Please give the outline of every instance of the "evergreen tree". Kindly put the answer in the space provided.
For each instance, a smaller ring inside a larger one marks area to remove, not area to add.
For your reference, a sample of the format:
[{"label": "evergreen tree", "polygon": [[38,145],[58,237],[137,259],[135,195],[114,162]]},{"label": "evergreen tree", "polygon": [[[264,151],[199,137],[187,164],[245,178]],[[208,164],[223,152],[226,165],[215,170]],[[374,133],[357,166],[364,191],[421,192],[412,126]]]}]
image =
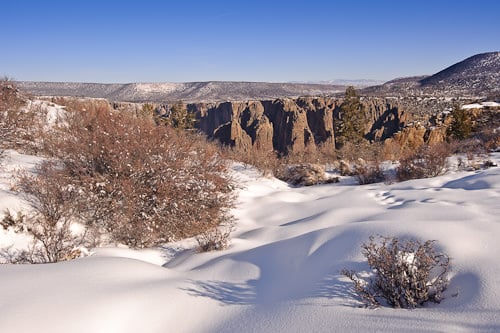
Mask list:
[{"label": "evergreen tree", "polygon": [[337,148],[341,148],[345,143],[349,142],[358,147],[364,140],[365,131],[367,120],[367,118],[364,107],[353,86],[349,86],[345,93],[345,98],[343,102],[340,106],[340,109],[336,123],[336,142]]},{"label": "evergreen tree", "polygon": [[138,117],[143,118],[154,118],[155,114],[155,107],[153,104],[149,103],[144,103],[146,104],[143,104],[141,109],[142,110],[138,111]]},{"label": "evergreen tree", "polygon": [[466,138],[470,135],[472,128],[472,123],[469,115],[465,109],[462,109],[459,105],[455,105],[451,113],[452,121],[447,131],[448,136],[458,140],[462,140]]},{"label": "evergreen tree", "polygon": [[170,113],[167,119],[167,123],[173,127],[181,129],[193,129],[196,120],[193,113],[190,113],[182,101],[180,101],[171,107]]}]

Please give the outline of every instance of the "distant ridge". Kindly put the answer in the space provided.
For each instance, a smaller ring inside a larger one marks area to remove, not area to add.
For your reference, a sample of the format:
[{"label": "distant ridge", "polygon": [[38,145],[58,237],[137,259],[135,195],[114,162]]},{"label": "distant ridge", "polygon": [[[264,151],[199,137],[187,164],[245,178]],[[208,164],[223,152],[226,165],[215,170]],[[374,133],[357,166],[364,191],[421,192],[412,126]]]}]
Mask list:
[{"label": "distant ridge", "polygon": [[209,102],[255,100],[275,99],[282,97],[317,96],[334,95],[345,91],[346,87],[342,85],[294,83],[243,82],[210,81],[206,82],[172,83],[139,83],[117,84],[82,83],[52,82],[36,82],[22,81],[18,83],[19,88],[32,94],[40,96],[71,96],[82,97],[105,98],[111,101],[140,102],[171,102],[181,100],[185,102]]}]

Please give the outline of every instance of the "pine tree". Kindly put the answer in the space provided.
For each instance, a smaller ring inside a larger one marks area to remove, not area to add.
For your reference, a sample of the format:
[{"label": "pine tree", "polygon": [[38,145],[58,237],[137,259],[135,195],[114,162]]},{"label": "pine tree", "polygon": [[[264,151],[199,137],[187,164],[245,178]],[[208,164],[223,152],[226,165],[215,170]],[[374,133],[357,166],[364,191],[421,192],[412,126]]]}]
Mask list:
[{"label": "pine tree", "polygon": [[345,98],[343,102],[340,106],[340,110],[338,116],[338,120],[336,123],[336,140],[337,148],[340,148],[348,142],[358,146],[364,141],[365,130],[367,121],[367,117],[362,103],[353,86],[349,86],[346,90],[345,94]]},{"label": "pine tree", "polygon": [[455,105],[451,113],[452,121],[447,131],[448,136],[458,140],[462,140],[466,138],[470,135],[472,128],[472,123],[469,115],[465,109],[462,109],[459,105]]}]

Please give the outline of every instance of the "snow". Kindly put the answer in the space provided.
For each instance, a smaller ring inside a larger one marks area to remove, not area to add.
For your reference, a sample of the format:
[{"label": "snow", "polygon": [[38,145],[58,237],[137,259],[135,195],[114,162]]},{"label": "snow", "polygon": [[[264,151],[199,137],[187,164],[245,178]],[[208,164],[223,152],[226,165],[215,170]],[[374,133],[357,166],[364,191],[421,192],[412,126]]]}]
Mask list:
[{"label": "snow", "polygon": [[135,86],[136,90],[140,92],[147,93],[167,93],[174,92],[183,88],[184,85],[180,83],[137,83]]},{"label": "snow", "polygon": [[493,108],[497,108],[500,107],[500,103],[489,101],[490,102],[486,102],[467,104],[462,106],[461,108],[464,109],[481,109],[485,107]]},{"label": "snow", "polygon": [[[500,332],[500,267],[498,263],[500,224],[500,167],[470,172],[451,172],[441,177],[391,184],[353,185],[349,179],[342,179],[340,183],[298,188],[291,187],[276,179],[262,176],[253,169],[236,164],[232,170],[241,187],[234,215],[238,220],[230,248],[222,252],[196,253],[192,239],[158,248],[139,251],[125,248],[93,249],[93,255],[67,262],[41,265],[0,265],[0,332],[310,332],[410,331],[415,332]],[[349,281],[338,272],[344,268],[363,270],[368,268],[361,253],[360,244],[376,234],[438,240],[437,245],[452,258],[452,276],[443,302],[410,311],[382,308],[375,310],[365,309],[353,294]],[[1,169],[0,208],[23,206],[11,190],[9,172],[19,168],[30,169],[39,159],[9,151]],[[2,245],[13,235],[6,231],[0,231]],[[495,163],[500,163],[500,152],[490,156]]]},{"label": "snow", "polygon": [[478,103],[473,103],[471,104],[467,104],[462,106],[461,108],[464,109],[478,109],[483,108],[483,105]]},{"label": "snow", "polygon": [[484,102],[480,104],[484,105],[482,106],[489,107],[500,107],[500,103],[494,102]]}]

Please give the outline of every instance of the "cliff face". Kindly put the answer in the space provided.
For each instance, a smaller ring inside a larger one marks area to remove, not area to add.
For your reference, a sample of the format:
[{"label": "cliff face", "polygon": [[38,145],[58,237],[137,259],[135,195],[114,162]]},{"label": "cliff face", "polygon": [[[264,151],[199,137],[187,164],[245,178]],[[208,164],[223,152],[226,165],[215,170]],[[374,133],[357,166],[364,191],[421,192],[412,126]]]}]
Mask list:
[{"label": "cliff face", "polygon": [[268,150],[274,150],[285,153],[303,151],[307,149],[315,149],[319,145],[323,145],[327,148],[334,149],[334,111],[338,104],[336,100],[328,98],[316,98],[283,99],[278,99],[271,101],[230,102],[211,104],[194,104],[187,106],[191,111],[195,112],[199,121],[198,126],[201,130],[210,136],[218,139],[223,143],[235,146],[241,149],[247,150],[253,147]]},{"label": "cliff face", "polygon": [[[286,153],[317,149],[320,146],[331,151],[335,150],[335,136],[334,125],[338,115],[342,99],[338,99],[323,97],[304,97],[295,99],[278,99],[270,101],[231,102],[208,104],[192,104],[188,105],[189,110],[196,113],[199,129],[211,137],[216,138],[225,144],[235,146],[240,149],[247,150],[253,147]],[[361,99],[370,120],[366,125],[366,137],[371,140],[384,140],[391,137],[405,126],[411,119],[410,115],[402,111],[396,100],[377,98]]]}]

